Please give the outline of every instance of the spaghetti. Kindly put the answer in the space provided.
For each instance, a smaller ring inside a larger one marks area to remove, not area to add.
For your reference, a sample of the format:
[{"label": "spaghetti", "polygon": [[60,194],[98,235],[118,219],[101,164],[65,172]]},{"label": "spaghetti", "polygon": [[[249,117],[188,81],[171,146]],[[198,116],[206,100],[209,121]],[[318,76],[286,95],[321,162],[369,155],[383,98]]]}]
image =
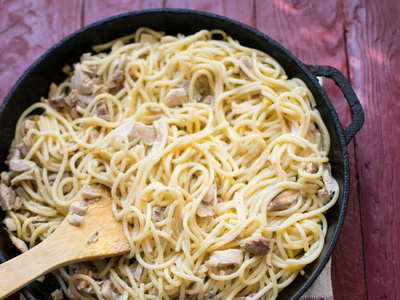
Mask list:
[{"label": "spaghetti", "polygon": [[[139,28],[134,34],[96,47],[97,54],[85,54],[69,73],[68,79],[58,85],[52,84],[48,97],[28,108],[19,119],[8,161],[11,171],[1,173],[5,189],[12,184],[16,195],[13,207],[7,209],[6,225],[11,234],[33,247],[52,233],[64,218],[72,204],[94,184],[109,186],[115,218],[123,222],[125,234],[131,246],[131,252],[126,255],[63,268],[56,272],[65,293],[72,299],[242,299],[273,299],[302,272],[303,267],[315,260],[322,250],[328,223],[323,215],[337,200],[339,186],[331,175],[327,157],[330,146],[330,137],[318,111],[312,94],[300,79],[287,77],[281,66],[269,55],[255,49],[244,47],[220,30],[204,30],[188,36],[170,36],[145,28]],[[30,166],[21,169],[17,163]],[[12,183],[7,185],[7,174]]]}]

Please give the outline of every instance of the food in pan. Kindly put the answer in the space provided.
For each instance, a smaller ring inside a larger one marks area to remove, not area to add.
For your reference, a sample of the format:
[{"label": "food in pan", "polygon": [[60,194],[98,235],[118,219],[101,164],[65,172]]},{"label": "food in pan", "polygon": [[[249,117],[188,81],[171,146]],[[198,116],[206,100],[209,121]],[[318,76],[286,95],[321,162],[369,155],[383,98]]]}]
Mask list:
[{"label": "food in pan", "polygon": [[[69,212],[73,212],[70,223],[82,227],[87,204],[100,196],[91,188],[95,183],[110,187],[115,217],[123,223],[126,236],[131,246],[131,252],[124,256],[71,265],[54,272],[69,299],[273,299],[302,272],[304,267],[318,257],[324,245],[327,223],[324,214],[338,199],[339,186],[332,176],[328,158],[330,137],[316,106],[312,93],[299,78],[288,78],[281,66],[268,54],[243,46],[220,30],[203,30],[191,35],[170,36],[147,28],[140,28],[132,35],[95,47],[94,52],[83,54],[80,62],[64,69],[69,75],[63,83],[50,85],[48,96],[28,108],[19,119],[7,161],[9,170],[1,173],[1,207],[7,213],[4,223],[14,244],[22,251],[34,246],[51,234]],[[99,233],[89,242],[94,243],[102,237]],[[55,291],[53,298],[61,296],[61,291]]]}]

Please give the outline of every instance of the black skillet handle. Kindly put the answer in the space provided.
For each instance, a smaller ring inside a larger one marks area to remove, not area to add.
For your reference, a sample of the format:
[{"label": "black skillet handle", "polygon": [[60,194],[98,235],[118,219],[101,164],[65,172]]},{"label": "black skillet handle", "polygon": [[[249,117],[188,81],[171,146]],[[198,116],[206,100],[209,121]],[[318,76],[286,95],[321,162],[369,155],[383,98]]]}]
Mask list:
[{"label": "black skillet handle", "polygon": [[349,144],[351,140],[364,124],[365,118],[364,112],[360,102],[346,77],[337,69],[333,67],[327,66],[305,65],[311,73],[315,76],[321,76],[333,79],[337,85],[341,90],[345,98],[350,106],[352,117],[352,122],[344,131],[345,140],[346,144]]}]

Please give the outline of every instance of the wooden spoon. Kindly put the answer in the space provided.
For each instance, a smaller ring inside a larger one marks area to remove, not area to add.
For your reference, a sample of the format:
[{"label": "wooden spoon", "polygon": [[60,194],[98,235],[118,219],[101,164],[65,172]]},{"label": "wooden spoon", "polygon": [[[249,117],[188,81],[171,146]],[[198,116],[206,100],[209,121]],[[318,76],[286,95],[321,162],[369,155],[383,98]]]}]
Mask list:
[{"label": "wooden spoon", "polygon": [[[79,262],[113,256],[121,255],[130,251],[130,246],[124,235],[122,223],[117,221],[113,216],[111,204],[112,199],[107,189],[99,186],[92,186],[92,188],[103,195],[98,202],[89,203],[89,207],[83,219],[83,224],[77,226],[69,224],[67,216],[60,225],[49,237],[39,244],[28,251],[0,265],[0,299],[5,298],[26,285],[35,279],[51,271],[66,265]],[[96,234],[97,239],[94,243],[88,240]]]}]

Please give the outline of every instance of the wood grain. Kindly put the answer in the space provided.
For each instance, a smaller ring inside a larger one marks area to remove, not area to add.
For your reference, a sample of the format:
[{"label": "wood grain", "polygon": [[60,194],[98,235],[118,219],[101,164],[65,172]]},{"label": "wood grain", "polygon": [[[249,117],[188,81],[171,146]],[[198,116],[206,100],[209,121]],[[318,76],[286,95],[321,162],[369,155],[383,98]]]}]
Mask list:
[{"label": "wood grain", "polygon": [[400,163],[400,101],[400,38],[400,24],[399,19],[400,1],[389,1],[369,0],[367,1],[346,1],[345,11],[346,19],[346,28],[348,32],[348,51],[352,84],[361,99],[366,115],[366,123],[356,138],[356,145],[362,216],[365,254],[365,265],[367,280],[368,298],[373,299],[400,299],[400,223],[399,219],[400,209],[399,201],[400,187],[397,181],[400,175],[399,169]]},{"label": "wood grain", "polygon": [[[367,289],[369,299],[400,299],[400,252],[400,222],[397,216],[400,212],[400,207],[396,200],[400,187],[395,180],[400,174],[396,167],[400,165],[400,101],[400,43],[399,2],[395,0],[381,1],[338,0],[320,1],[278,0],[222,1],[208,0],[136,0],[107,1],[84,0],[54,1],[48,0],[0,0],[0,103],[17,79],[35,59],[56,42],[82,26],[112,15],[139,9],[169,7],[196,9],[224,15],[256,27],[282,44],[305,63],[331,65],[350,75],[351,81],[366,111],[366,124],[349,147],[350,164],[352,169],[349,207],[344,227],[333,257],[332,274],[335,299],[367,299]],[[351,114],[338,88],[327,79],[324,86],[344,124],[349,124]]]},{"label": "wood grain", "polygon": [[[345,40],[343,29],[344,19],[341,6],[339,1],[324,1],[324,5],[318,4],[314,1],[269,1],[256,0],[255,5],[257,28],[283,45],[304,63],[334,66],[346,75],[347,71]],[[338,243],[334,252],[332,264],[332,282],[335,299],[365,299],[366,297],[361,226],[359,207],[354,147],[352,143],[348,148],[349,153],[351,172],[351,185],[348,209],[344,226]],[[349,107],[337,86],[331,80],[323,79],[323,85],[335,108],[343,125],[349,124],[351,118]]]},{"label": "wood grain", "polygon": [[26,0],[20,1],[4,0],[0,0],[0,50],[0,86],[0,103],[4,98],[14,83],[27,67],[50,47],[63,38],[81,27],[81,0],[55,1],[46,1]]},{"label": "wood grain", "polygon": [[[22,75],[26,68],[48,49],[58,41],[81,27],[81,0],[56,1],[48,1],[26,0],[21,1],[5,0],[0,0],[0,50],[0,89],[0,104],[17,79]],[[6,298],[9,300],[16,300],[20,298],[19,293]]]},{"label": "wood grain", "polygon": [[146,9],[157,8],[163,8],[163,0],[121,0],[117,1],[109,0],[104,0],[100,1],[94,0],[84,0],[84,7],[83,11],[84,15],[84,26],[85,26],[99,20],[115,15],[131,11]]},{"label": "wood grain", "polygon": [[197,10],[209,12],[219,14],[236,20],[244,23],[251,26],[255,27],[254,10],[254,0],[248,0],[245,1],[241,0],[222,0],[218,1],[212,0],[195,1],[181,0],[165,0],[165,8],[181,8]]},{"label": "wood grain", "polygon": [[348,206],[345,220],[340,237],[333,254],[331,274],[333,290],[335,299],[367,299],[367,295],[365,267],[362,230],[362,224],[360,214],[360,202],[358,189],[357,166],[355,156],[354,141],[348,145],[351,172],[350,177],[351,185]]}]

